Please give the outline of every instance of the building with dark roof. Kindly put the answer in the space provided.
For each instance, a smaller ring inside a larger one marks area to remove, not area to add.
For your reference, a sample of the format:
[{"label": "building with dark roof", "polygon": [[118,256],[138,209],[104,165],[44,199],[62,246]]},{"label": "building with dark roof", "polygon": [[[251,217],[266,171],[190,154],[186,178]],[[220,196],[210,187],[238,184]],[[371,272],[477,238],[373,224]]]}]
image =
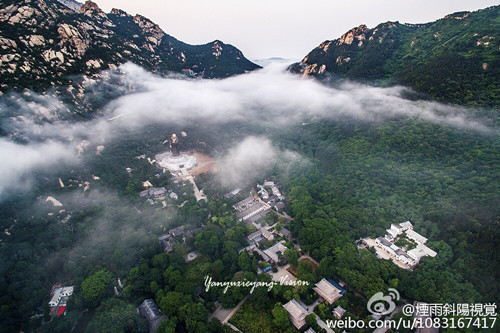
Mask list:
[{"label": "building with dark roof", "polygon": [[185,226],[180,226],[175,228],[174,228],[170,230],[169,231],[168,233],[173,237],[177,237],[181,235],[184,235],[185,231]]},{"label": "building with dark roof", "polygon": [[170,234],[164,234],[158,238],[160,244],[164,252],[170,253],[173,252],[173,245],[175,245],[176,241]]},{"label": "building with dark roof", "polygon": [[180,226],[173,229],[169,230],[169,234],[173,237],[177,238],[177,237],[181,236],[183,240],[184,241],[189,238],[193,236],[192,232],[189,230],[184,226]]},{"label": "building with dark roof", "polygon": [[[168,233],[163,235],[158,238],[160,244],[165,252],[169,253],[173,252],[173,247],[178,241],[181,236],[183,243],[187,239],[193,236],[193,232],[187,230],[185,226],[179,226],[168,231]],[[195,230],[197,232],[201,231],[201,227]]]},{"label": "building with dark roof", "polygon": [[145,198],[150,197],[157,198],[161,198],[165,196],[167,192],[165,188],[164,187],[158,188],[156,188],[152,187],[139,193],[140,198],[144,199]]},{"label": "building with dark roof", "polygon": [[156,329],[162,320],[166,318],[166,316],[162,314],[152,299],[145,299],[138,308],[140,313],[147,319],[149,326],[150,332],[153,333]]},{"label": "building with dark roof", "polygon": [[247,209],[257,202],[257,200],[251,196],[244,199],[233,205],[233,208],[239,212],[243,211]]},{"label": "building with dark roof", "polygon": [[285,203],[281,201],[271,204],[271,207],[278,212],[283,210],[285,207]]},{"label": "building with dark roof", "polygon": [[285,237],[289,238],[290,239],[292,238],[292,234],[291,231],[283,227],[282,227],[279,232],[279,233]]},{"label": "building with dark roof", "polygon": [[268,241],[273,241],[274,237],[273,233],[264,228],[261,228],[247,237],[250,244],[253,244],[258,243],[263,240]]}]

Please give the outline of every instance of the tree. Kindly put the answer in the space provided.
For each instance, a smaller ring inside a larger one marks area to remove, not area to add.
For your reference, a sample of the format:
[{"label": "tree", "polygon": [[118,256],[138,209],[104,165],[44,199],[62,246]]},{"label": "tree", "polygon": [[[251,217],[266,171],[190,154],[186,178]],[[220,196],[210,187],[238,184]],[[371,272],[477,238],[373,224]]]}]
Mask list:
[{"label": "tree", "polygon": [[288,312],[284,309],[283,305],[279,302],[277,303],[276,303],[272,311],[273,317],[273,321],[275,325],[282,329],[287,329],[290,325]]},{"label": "tree", "polygon": [[131,178],[128,183],[125,190],[125,194],[126,194],[133,197],[138,195],[138,192],[143,189],[141,182],[136,178]]},{"label": "tree", "polygon": [[224,264],[222,260],[220,259],[219,259],[212,263],[212,269],[213,273],[217,276],[219,276],[223,273],[224,269]]},{"label": "tree", "polygon": [[95,315],[86,330],[86,332],[121,332],[133,330],[134,331],[145,331],[147,327],[147,324],[145,319],[139,316],[134,305],[126,303],[120,299],[112,297],[104,302],[102,309],[97,310]]},{"label": "tree", "polygon": [[189,303],[182,306],[179,310],[179,319],[185,322],[187,330],[193,331],[195,327],[197,327],[199,323],[206,323],[208,315],[208,310],[200,303]]},{"label": "tree", "polygon": [[71,330],[77,321],[80,315],[77,311],[68,311],[65,316],[57,316],[49,323],[40,327],[40,324],[38,323],[37,327],[42,329],[41,330],[42,333],[63,333],[71,331]]},{"label": "tree", "polygon": [[191,302],[191,298],[189,295],[185,295],[180,292],[172,291],[174,292],[169,292],[163,297],[159,300],[158,305],[162,312],[170,316],[176,315],[180,307],[186,303]]},{"label": "tree", "polygon": [[43,317],[45,322],[49,322],[51,318],[50,315],[50,308],[47,302],[44,302],[42,307],[43,311]]},{"label": "tree", "polygon": [[296,267],[298,264],[299,253],[298,252],[295,248],[291,248],[286,250],[285,249],[284,254],[285,258],[288,260],[291,265]]},{"label": "tree", "polygon": [[112,276],[111,272],[110,272],[105,269],[101,269],[85,279],[82,283],[82,292],[85,300],[90,301],[94,301],[101,300],[105,293],[106,288],[111,288],[110,284],[111,282]]},{"label": "tree", "polygon": [[244,251],[239,255],[238,262],[239,266],[241,270],[249,272],[253,271],[252,270],[252,266],[250,258],[247,252],[245,251]]},{"label": "tree", "polygon": [[225,326],[223,326],[219,319],[215,318],[212,318],[209,322],[206,327],[207,328],[206,332],[215,333],[219,333],[224,332],[231,333],[233,332],[229,327]]},{"label": "tree", "polygon": [[166,289],[173,289],[176,285],[184,280],[181,273],[176,269],[175,270],[174,266],[169,266],[163,273],[163,281],[164,279],[166,285]]},{"label": "tree", "polygon": [[[271,302],[272,297],[269,297],[269,293],[268,288],[264,287],[259,287],[254,289],[252,294],[250,294],[250,301],[254,304],[256,309],[262,310],[267,309]],[[257,276],[257,281],[265,283],[272,283],[272,277],[268,274],[261,274]]]},{"label": "tree", "polygon": [[153,280],[150,284],[150,289],[153,294],[156,294],[157,293],[159,289],[158,284],[154,281]]},{"label": "tree", "polygon": [[388,284],[390,288],[392,288],[397,289],[399,284],[399,280],[396,278],[389,280]]},{"label": "tree", "polygon": [[314,283],[315,279],[315,276],[313,268],[311,263],[306,261],[302,261],[298,264],[296,278],[302,280],[307,281],[310,283]]},{"label": "tree", "polygon": [[318,268],[317,271],[318,274],[326,278],[329,278],[333,276],[334,272],[334,267],[335,267],[333,258],[329,256],[325,257],[321,260]]},{"label": "tree", "polygon": [[156,333],[176,333],[177,317],[170,317],[170,318],[163,320],[157,328],[155,332]]},{"label": "tree", "polygon": [[310,313],[312,314],[307,315],[305,319],[307,324],[307,325],[312,326],[314,326],[315,325],[317,321],[316,319],[316,315],[314,313]]}]

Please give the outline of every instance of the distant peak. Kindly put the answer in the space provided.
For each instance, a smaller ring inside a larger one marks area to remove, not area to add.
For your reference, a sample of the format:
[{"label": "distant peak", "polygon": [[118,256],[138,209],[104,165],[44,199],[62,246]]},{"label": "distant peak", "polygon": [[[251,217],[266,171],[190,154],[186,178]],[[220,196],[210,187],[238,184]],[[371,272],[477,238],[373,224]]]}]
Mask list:
[{"label": "distant peak", "polygon": [[83,4],[74,0],[56,0],[60,3],[71,9],[76,12],[81,8]]},{"label": "distant peak", "polygon": [[149,19],[141,15],[137,14],[133,17],[134,22],[140,27],[143,32],[155,38],[153,39],[154,44],[158,45],[160,41],[163,37],[165,33],[158,25]]},{"label": "distant peak", "polygon": [[399,24],[399,22],[398,21],[392,22],[394,21],[388,21],[382,24],[384,25],[381,26],[388,28],[393,28],[398,26]]},{"label": "distant peak", "polygon": [[155,25],[155,23],[146,17],[142,15],[138,14],[137,14],[133,17],[135,22],[142,22],[147,23],[153,25]]},{"label": "distant peak", "polygon": [[469,16],[470,12],[466,11],[460,11],[462,12],[458,12],[450,14],[445,16],[444,19],[459,19],[457,20],[463,19]]},{"label": "distant peak", "polygon": [[110,13],[113,14],[118,15],[123,17],[130,16],[128,13],[120,9],[114,8],[113,8]]},{"label": "distant peak", "polygon": [[220,40],[216,40],[212,42],[213,55],[217,58],[218,57],[222,54],[223,46],[224,45]]},{"label": "distant peak", "polygon": [[343,44],[352,44],[352,43],[354,39],[355,38],[359,40],[364,40],[365,38],[365,33],[369,30],[366,25],[363,24],[358,27],[355,27],[351,29],[343,35],[342,35],[338,41],[338,45]]},{"label": "distant peak", "polygon": [[90,0],[87,0],[80,8],[78,12],[86,15],[91,16],[92,14],[105,15],[105,14],[96,3]]},{"label": "distant peak", "polygon": [[141,28],[146,29],[153,29],[158,30],[163,32],[159,26],[155,23],[146,17],[143,16],[139,14],[136,14],[133,18],[133,19]]}]

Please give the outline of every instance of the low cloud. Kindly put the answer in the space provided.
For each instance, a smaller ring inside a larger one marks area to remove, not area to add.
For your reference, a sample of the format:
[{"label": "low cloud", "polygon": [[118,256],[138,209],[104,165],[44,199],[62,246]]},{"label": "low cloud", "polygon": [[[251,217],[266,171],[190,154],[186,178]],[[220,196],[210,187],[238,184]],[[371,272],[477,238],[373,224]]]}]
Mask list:
[{"label": "low cloud", "polygon": [[222,184],[227,187],[241,185],[257,177],[262,177],[273,165],[282,169],[293,162],[298,162],[302,160],[300,156],[289,151],[278,149],[268,138],[262,137],[249,136],[229,149],[225,156],[217,160],[217,164],[218,176]]},{"label": "low cloud", "polygon": [[[130,205],[128,201],[119,198],[116,193],[101,187],[95,186],[87,192],[80,190],[53,195],[57,200],[62,203],[63,207],[55,207],[42,196],[33,207],[30,214],[39,219],[47,219],[52,223],[57,223],[61,229],[85,228],[85,232],[79,229],[79,237],[71,246],[60,251],[55,251],[43,259],[49,270],[57,271],[61,275],[67,274],[76,275],[86,275],[86,271],[79,271],[83,267],[87,268],[97,264],[105,267],[111,262],[116,262],[116,254],[128,254],[121,257],[118,269],[134,265],[139,258],[141,249],[152,245],[158,234],[170,226],[173,215],[166,210],[149,207],[139,207],[142,212]],[[84,223],[80,220],[82,214],[87,217]]]},{"label": "low cloud", "polygon": [[0,156],[2,156],[2,161],[0,164],[0,199],[5,192],[14,187],[18,190],[29,186],[30,179],[29,174],[32,169],[42,169],[63,162],[71,161],[74,156],[74,150],[58,142],[50,141],[43,143],[38,143],[25,145],[9,141],[8,139],[2,138],[0,141]]},{"label": "low cloud", "polygon": [[379,88],[351,82],[347,82],[335,87],[330,87],[310,78],[305,78],[285,72],[283,65],[270,66],[258,71],[222,80],[180,80],[178,76],[171,78],[159,78],[131,64],[122,67],[128,82],[133,81],[140,91],[117,99],[108,105],[114,116],[118,116],[120,122],[128,125],[133,124],[140,125],[150,122],[171,122],[179,124],[202,122],[207,124],[234,121],[243,121],[268,126],[283,126],[312,117],[320,117],[332,119],[343,119],[348,118],[369,121],[381,121],[398,117],[416,117],[433,122],[476,131],[489,132],[493,130],[478,120],[470,119],[465,109],[433,102],[419,100],[413,101],[403,98],[410,91],[403,87]]},{"label": "low cloud", "polygon": [[[88,111],[99,115],[90,120],[84,121],[71,120],[73,106],[65,103],[56,93],[38,94],[30,92],[8,94],[0,97],[1,132],[4,136],[0,141],[0,150],[5,160],[0,167],[0,195],[9,187],[19,184],[34,169],[57,165],[62,160],[74,159],[75,147],[84,140],[95,146],[119,138],[124,129],[148,127],[152,124],[164,124],[170,126],[198,125],[207,127],[236,122],[272,128],[287,126],[314,119],[346,120],[351,119],[369,122],[380,122],[390,119],[405,117],[412,117],[481,134],[498,134],[498,129],[470,116],[470,112],[463,108],[428,101],[404,99],[409,89],[402,87],[380,88],[349,82],[333,87],[322,84],[316,80],[287,73],[283,65],[271,65],[261,70],[221,80],[206,80],[186,79],[177,74],[167,77],[158,77],[133,64],[125,64],[116,71],[105,71],[101,78],[85,84],[86,90],[81,105],[90,105]],[[249,138],[230,151],[227,158],[238,171],[235,175],[227,174],[233,181],[275,157],[276,151],[267,139]],[[99,110],[93,109],[100,104]]]}]

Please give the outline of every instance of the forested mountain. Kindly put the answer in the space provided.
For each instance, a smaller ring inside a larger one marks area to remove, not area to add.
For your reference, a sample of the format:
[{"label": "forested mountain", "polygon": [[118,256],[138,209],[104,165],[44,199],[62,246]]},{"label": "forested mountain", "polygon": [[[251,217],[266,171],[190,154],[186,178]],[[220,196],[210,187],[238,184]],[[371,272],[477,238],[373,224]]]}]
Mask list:
[{"label": "forested mountain", "polygon": [[217,40],[204,45],[190,45],[182,42],[167,34],[155,23],[140,15],[132,16],[116,8],[107,14],[91,1],[87,1],[77,12],[55,0],[7,0],[0,3],[0,74],[2,78],[0,90],[4,92],[8,89],[30,88],[34,89],[66,83],[66,78],[71,75],[82,74],[90,74],[131,61],[155,73],[179,72],[183,69],[191,69],[190,74],[211,78],[227,77],[253,70],[260,67],[246,59],[240,51],[234,47]]},{"label": "forested mountain", "polygon": [[384,84],[400,84],[409,86],[419,91],[444,101],[467,104],[500,105],[499,82],[500,72],[499,54],[500,25],[499,17],[500,5],[473,12],[461,12],[452,14],[434,22],[422,24],[402,24],[398,22],[385,22],[370,30],[365,24],[352,29],[337,39],[325,41],[307,55],[302,61],[291,66],[291,71],[307,75],[325,77],[327,73],[358,80],[376,82]]}]

